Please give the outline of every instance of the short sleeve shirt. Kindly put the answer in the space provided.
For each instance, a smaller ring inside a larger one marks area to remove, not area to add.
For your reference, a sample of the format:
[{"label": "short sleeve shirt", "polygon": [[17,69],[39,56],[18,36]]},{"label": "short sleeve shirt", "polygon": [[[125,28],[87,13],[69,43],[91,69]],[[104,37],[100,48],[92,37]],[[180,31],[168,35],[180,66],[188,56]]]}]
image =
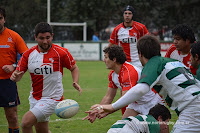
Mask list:
[{"label": "short sleeve shirt", "polygon": [[63,68],[64,67],[70,70],[75,63],[75,61],[71,55],[66,48],[61,47],[57,45],[52,44],[52,46],[48,52],[44,53],[43,53],[38,50],[38,46],[35,46],[30,49],[24,53],[18,63],[18,65],[16,69],[20,71],[24,71],[28,70],[31,76],[32,84],[31,96],[32,96],[37,100],[38,100],[42,98],[49,98],[57,100],[62,100],[63,92],[63,86],[62,82]]}]

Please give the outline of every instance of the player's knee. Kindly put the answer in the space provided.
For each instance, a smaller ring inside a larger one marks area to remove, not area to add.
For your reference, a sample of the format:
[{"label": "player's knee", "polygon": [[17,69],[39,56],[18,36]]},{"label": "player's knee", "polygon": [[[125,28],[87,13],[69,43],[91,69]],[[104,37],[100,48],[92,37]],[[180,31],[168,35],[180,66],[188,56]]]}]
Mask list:
[{"label": "player's knee", "polygon": [[22,120],[21,125],[22,129],[31,128],[33,126],[32,122],[24,120]]}]

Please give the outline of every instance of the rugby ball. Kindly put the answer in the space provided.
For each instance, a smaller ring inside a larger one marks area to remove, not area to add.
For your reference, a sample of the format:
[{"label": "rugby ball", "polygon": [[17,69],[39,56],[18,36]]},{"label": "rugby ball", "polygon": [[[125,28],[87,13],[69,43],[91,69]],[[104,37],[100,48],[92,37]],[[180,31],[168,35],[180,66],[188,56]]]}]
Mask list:
[{"label": "rugby ball", "polygon": [[70,99],[66,99],[64,100],[60,102],[59,102],[55,108],[55,113],[58,117],[63,118],[65,119],[70,118],[76,115],[79,111],[79,104],[74,100]]}]

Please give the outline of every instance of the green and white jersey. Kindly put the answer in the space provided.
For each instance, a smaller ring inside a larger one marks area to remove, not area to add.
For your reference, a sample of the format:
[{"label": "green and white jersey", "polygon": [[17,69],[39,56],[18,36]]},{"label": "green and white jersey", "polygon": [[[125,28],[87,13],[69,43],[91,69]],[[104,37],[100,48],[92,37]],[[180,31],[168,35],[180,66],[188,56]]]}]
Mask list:
[{"label": "green and white jersey", "polygon": [[142,74],[139,83],[146,83],[151,86],[150,87],[150,88],[154,87],[154,88],[162,97],[168,104],[171,109],[176,111],[178,115],[188,104],[190,104],[197,97],[200,92],[200,81],[196,79],[194,75],[190,72],[184,64],[176,60],[168,58],[161,57],[159,56],[155,56],[150,59],[145,65],[142,71]]},{"label": "green and white jersey", "polygon": [[137,115],[136,117],[130,116],[127,118],[120,120],[119,120],[111,126],[111,127],[108,131],[107,133],[160,133],[160,126],[158,122],[153,116],[149,115]]},{"label": "green and white jersey", "polygon": [[200,65],[198,65],[198,68],[196,72],[197,79],[200,80]]}]

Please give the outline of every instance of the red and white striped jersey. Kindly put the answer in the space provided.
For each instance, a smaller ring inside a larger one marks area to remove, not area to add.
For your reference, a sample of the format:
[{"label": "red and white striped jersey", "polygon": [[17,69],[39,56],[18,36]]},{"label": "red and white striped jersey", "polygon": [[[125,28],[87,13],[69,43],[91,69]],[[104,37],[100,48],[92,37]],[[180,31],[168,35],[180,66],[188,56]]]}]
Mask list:
[{"label": "red and white striped jersey", "polygon": [[69,70],[75,63],[75,61],[67,49],[54,44],[52,44],[52,46],[48,52],[43,53],[38,50],[38,46],[35,46],[25,52],[18,63],[16,70],[17,68],[17,70],[26,72],[28,70],[30,74],[32,83],[32,89],[31,87],[30,98],[31,96],[38,100],[42,98],[49,98],[57,100],[62,100],[63,98],[63,86],[62,81],[63,71],[63,67],[65,67]]},{"label": "red and white striped jersey", "polygon": [[[110,72],[108,77],[109,81],[109,87],[112,88],[118,88],[122,91],[125,91],[130,89],[134,86],[135,86],[141,75],[141,70],[138,68],[127,62],[125,62],[122,66],[120,70],[119,75],[117,74],[112,70]],[[139,104],[141,104],[145,102],[149,101],[153,99],[155,95],[155,94],[152,90],[150,91],[139,99],[137,102]]]},{"label": "red and white striped jersey", "polygon": [[196,70],[198,69],[194,68],[193,67],[191,64],[190,58],[191,54],[189,53],[186,55],[181,55],[180,53],[176,48],[174,44],[167,50],[167,52],[165,56],[166,57],[178,60],[182,62],[183,62],[184,65],[188,67],[188,69],[190,69],[193,74],[196,75]]},{"label": "red and white striped jersey", "polygon": [[133,65],[141,67],[142,66],[139,59],[138,55],[137,46],[137,41],[138,39],[146,34],[149,34],[147,28],[142,24],[138,22],[134,21],[132,27],[125,27],[123,23],[122,23],[115,27],[111,35],[109,42],[113,44],[116,44],[122,46],[125,53],[127,57],[127,61],[132,63]]}]

